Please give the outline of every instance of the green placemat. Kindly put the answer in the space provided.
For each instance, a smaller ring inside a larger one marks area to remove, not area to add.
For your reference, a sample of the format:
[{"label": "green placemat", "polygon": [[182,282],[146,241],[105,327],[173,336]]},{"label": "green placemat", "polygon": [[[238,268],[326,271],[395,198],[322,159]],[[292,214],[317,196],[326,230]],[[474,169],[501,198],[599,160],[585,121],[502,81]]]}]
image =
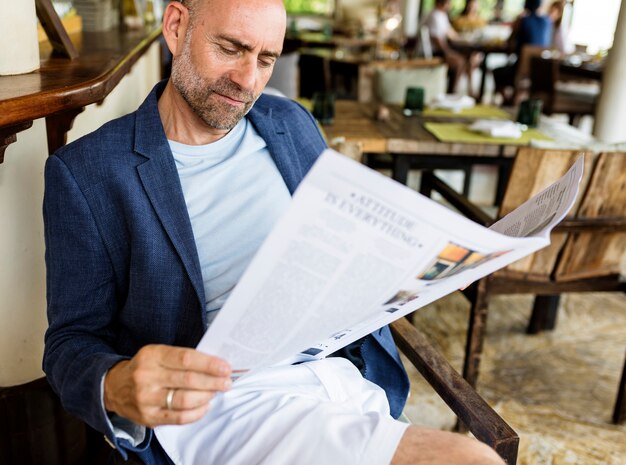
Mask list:
[{"label": "green placemat", "polygon": [[535,128],[530,128],[523,132],[521,137],[517,139],[497,137],[492,137],[479,133],[468,130],[467,124],[461,123],[441,123],[427,122],[423,126],[436,137],[439,141],[453,143],[473,143],[477,144],[486,143],[494,144],[527,145],[533,140],[553,141],[553,139],[547,136]]},{"label": "green placemat", "polygon": [[[310,112],[312,112],[312,107],[313,107],[311,99],[301,98],[294,99]],[[322,125],[316,120],[316,123],[325,141],[330,145],[331,141],[329,141]]]},{"label": "green placemat", "polygon": [[313,106],[312,103],[311,99],[309,99],[300,97],[295,99],[300,104],[309,111],[312,111]]},{"label": "green placemat", "polygon": [[476,105],[475,107],[463,109],[459,112],[453,112],[450,110],[425,108],[422,115],[426,117],[457,117],[498,119],[510,119],[510,114],[500,108],[489,105]]}]

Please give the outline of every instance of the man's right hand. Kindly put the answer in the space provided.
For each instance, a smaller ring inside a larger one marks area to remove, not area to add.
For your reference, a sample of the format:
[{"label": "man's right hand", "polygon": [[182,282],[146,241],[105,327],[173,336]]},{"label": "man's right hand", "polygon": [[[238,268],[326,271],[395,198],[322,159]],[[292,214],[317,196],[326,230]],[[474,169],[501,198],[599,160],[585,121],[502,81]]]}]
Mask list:
[{"label": "man's right hand", "polygon": [[152,427],[164,424],[187,424],[199,419],[209,410],[209,403],[216,392],[228,390],[231,384],[230,376],[231,369],[227,362],[219,358],[208,355],[193,349],[162,345],[149,345],[144,347],[130,360],[122,361],[113,366],[107,373],[104,383],[104,401],[106,409],[141,425]]}]

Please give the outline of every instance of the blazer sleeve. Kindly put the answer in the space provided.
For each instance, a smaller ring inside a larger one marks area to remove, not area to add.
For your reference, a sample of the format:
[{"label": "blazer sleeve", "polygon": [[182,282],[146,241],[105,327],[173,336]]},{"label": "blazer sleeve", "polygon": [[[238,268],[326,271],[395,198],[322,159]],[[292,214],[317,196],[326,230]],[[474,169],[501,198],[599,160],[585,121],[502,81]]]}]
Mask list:
[{"label": "blazer sleeve", "polygon": [[48,159],[45,170],[45,191],[43,204],[47,293],[47,313],[49,325],[45,338],[43,368],[52,387],[59,396],[65,409],[80,418],[94,428],[104,433],[109,442],[126,458],[125,449],[138,452],[147,448],[153,432],[149,429],[144,443],[135,448],[126,440],[116,438],[111,428],[101,401],[101,382],[107,370],[125,357],[115,353],[113,346],[116,309],[118,305],[115,287],[114,270],[88,203],[70,169],[56,154]]}]

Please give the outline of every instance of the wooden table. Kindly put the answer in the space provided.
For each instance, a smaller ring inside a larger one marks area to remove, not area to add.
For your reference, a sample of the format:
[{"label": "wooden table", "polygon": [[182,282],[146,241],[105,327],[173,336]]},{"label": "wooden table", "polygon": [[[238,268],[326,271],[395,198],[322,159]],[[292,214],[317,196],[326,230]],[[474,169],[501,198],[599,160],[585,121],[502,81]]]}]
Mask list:
[{"label": "wooden table", "polygon": [[[339,99],[336,103],[335,119],[332,125],[324,126],[324,131],[330,144],[334,139],[341,138],[348,142],[359,143],[364,154],[389,154],[392,158],[392,178],[406,185],[409,169],[463,169],[466,173],[463,192],[468,194],[470,181],[469,172],[473,164],[489,164],[498,166],[499,172],[496,200],[500,200],[504,191],[514,156],[520,145],[497,142],[476,144],[441,142],[423,126],[427,122],[470,122],[471,120],[456,117],[452,118],[415,116],[403,117],[400,106],[389,106],[389,119],[381,122],[375,118],[377,108],[371,104]],[[571,126],[543,117],[538,129],[555,140],[555,145],[570,148],[588,147],[594,143],[594,139]]]},{"label": "wooden table", "polygon": [[605,61],[584,61],[579,64],[574,64],[570,61],[566,59],[559,60],[559,76],[563,79],[581,79],[602,81],[602,75],[605,65]]},{"label": "wooden table", "polygon": [[392,178],[406,185],[409,169],[414,168],[423,169],[430,168],[461,169],[465,171],[464,193],[468,193],[470,185],[469,171],[472,165],[484,163],[498,165],[503,171],[499,177],[503,185],[498,188],[499,192],[504,190],[507,173],[518,146],[497,144],[474,144],[441,142],[423,126],[426,121],[441,122],[468,121],[467,119],[451,118],[426,118],[418,116],[404,117],[399,106],[389,106],[389,120],[379,121],[375,119],[376,107],[370,104],[339,100],[336,104],[336,116],[333,124],[323,127],[329,141],[338,138],[344,138],[348,142],[360,142],[364,154],[388,154],[392,156]]}]

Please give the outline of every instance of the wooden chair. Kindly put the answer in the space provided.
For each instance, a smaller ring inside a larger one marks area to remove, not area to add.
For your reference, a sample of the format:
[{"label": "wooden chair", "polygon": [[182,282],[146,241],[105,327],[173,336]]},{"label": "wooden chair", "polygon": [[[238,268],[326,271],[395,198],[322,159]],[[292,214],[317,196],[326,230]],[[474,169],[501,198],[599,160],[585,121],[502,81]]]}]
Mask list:
[{"label": "wooden chair", "polygon": [[[99,434],[74,417],[64,411],[57,396],[53,392],[45,378],[18,386],[0,387],[0,463],[27,465],[104,465],[111,450]],[[510,465],[515,465],[517,455],[519,439],[516,433],[478,394],[452,367],[440,353],[430,345],[425,336],[406,319],[400,319],[391,325],[396,343],[418,370],[473,434],[477,439],[489,445]]]},{"label": "wooden chair", "polygon": [[517,434],[485,401],[475,390],[449,363],[444,356],[429,343],[425,335],[409,322],[405,317],[391,324],[392,333],[398,347],[457,416],[459,420],[477,439],[493,448],[504,460],[508,465],[512,465],[516,463],[519,444],[519,438]]},{"label": "wooden chair", "polygon": [[532,45],[524,45],[521,49],[516,62],[494,71],[497,75],[495,79],[496,83],[494,94],[501,94],[506,105],[513,104],[517,104],[528,97],[531,86],[531,64],[533,59],[542,55],[548,48]]},{"label": "wooden chair", "polygon": [[101,434],[96,433],[77,418],[64,411],[58,399],[45,378],[41,378],[18,386],[0,387],[0,464],[49,465],[105,465],[110,447],[104,445]]},{"label": "wooden chair", "polygon": [[570,125],[576,125],[583,115],[594,115],[600,89],[598,82],[584,81],[562,80],[559,71],[559,63],[557,59],[535,56],[531,58],[530,75],[530,97],[543,100],[543,112],[548,115],[564,113],[568,115]]},{"label": "wooden chair", "polygon": [[524,99],[528,98],[532,83],[531,70],[532,62],[535,57],[540,57],[547,49],[544,47],[529,45],[525,45],[521,49],[516,72],[513,84],[514,91],[513,98],[514,103],[518,104]]},{"label": "wooden chair", "polygon": [[[468,327],[463,375],[470,385],[476,386],[486,326],[489,300],[493,295],[524,293],[536,295],[527,332],[531,333],[554,328],[560,294],[568,292],[626,292],[626,284],[620,265],[626,251],[626,153],[604,153],[600,155],[585,153],[585,173],[577,203],[572,209],[574,213],[553,230],[550,246],[479,281],[464,291],[471,303],[470,319]],[[561,176],[581,153],[573,151],[563,151],[522,148],[517,154],[498,217],[502,216]],[[429,196],[434,189],[456,208],[479,223],[490,225],[493,220],[430,173],[424,173],[422,183],[422,194]],[[614,423],[624,422],[626,418],[626,360],[613,415]]]}]

